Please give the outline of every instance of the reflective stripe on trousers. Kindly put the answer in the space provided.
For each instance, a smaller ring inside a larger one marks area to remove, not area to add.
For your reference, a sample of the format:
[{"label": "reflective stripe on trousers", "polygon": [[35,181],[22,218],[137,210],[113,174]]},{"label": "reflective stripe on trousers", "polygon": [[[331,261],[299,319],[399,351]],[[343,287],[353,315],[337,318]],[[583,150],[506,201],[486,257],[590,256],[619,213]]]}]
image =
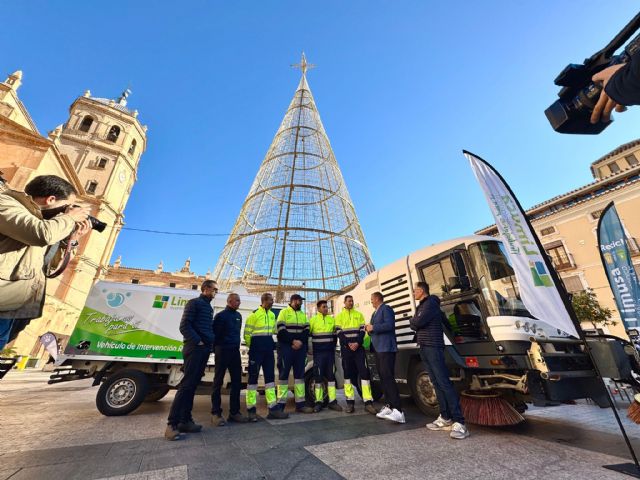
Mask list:
[{"label": "reflective stripe on trousers", "polygon": [[[317,403],[321,403],[323,401],[323,397],[324,389],[322,384],[316,384],[314,389],[315,393],[315,399]],[[328,394],[329,402],[332,402],[336,400],[336,391],[335,382],[328,382]]]},{"label": "reflective stripe on trousers", "polygon": [[346,398],[349,401],[354,401],[355,398],[354,389],[350,379],[345,379],[344,382],[344,390]]}]

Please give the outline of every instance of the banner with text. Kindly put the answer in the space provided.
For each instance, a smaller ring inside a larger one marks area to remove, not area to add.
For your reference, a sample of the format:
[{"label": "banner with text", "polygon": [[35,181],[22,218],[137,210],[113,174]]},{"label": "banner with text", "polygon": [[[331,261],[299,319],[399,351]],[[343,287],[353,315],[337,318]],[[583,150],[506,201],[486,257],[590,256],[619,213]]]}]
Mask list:
[{"label": "banner with text", "polygon": [[599,220],[597,231],[598,240],[601,258],[622,319],[626,329],[640,327],[640,287],[635,269],[632,263],[624,229],[613,202],[611,202],[603,211]]},{"label": "banner with text", "polygon": [[529,312],[535,317],[566,333],[578,337],[578,334],[549,271],[545,259],[546,252],[540,250],[535,240],[535,233],[531,231],[522,210],[506,184],[497,172],[489,164],[465,150],[464,154],[469,161],[475,175],[483,190],[492,212],[507,255],[514,269],[522,300]]}]

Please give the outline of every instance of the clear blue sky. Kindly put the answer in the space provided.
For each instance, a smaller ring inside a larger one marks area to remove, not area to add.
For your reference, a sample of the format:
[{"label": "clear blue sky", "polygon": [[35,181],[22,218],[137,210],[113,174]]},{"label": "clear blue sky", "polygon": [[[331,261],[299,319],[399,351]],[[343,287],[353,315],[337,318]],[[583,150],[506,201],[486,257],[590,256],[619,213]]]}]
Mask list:
[{"label": "clear blue sky", "polygon": [[[377,1],[251,2],[176,1],[40,2],[2,2],[0,72],[25,71],[20,95],[43,134],[64,122],[72,100],[87,89],[99,97],[116,97],[130,82],[133,92],[129,105],[139,110],[142,122],[148,124],[148,148],[141,161],[138,178],[125,212],[128,227],[185,232],[228,233],[299,81],[299,72],[288,67],[305,51],[309,61],[318,65],[307,77],[356,207],[374,262],[379,267],[427,244],[466,234],[492,223],[490,212],[461,151],[464,147],[491,162],[507,178],[525,208],[592,181],[588,165],[620,144],[639,137],[640,107],[618,116],[615,123],[598,136],[563,136],[552,131],[542,111],[557,97],[553,79],[568,62],[580,62],[601,47],[639,11],[635,1],[493,1]],[[113,254],[123,256],[123,265],[152,269],[162,258],[166,269],[176,270],[189,255],[196,273],[213,269],[227,237],[173,237],[123,231]]]}]

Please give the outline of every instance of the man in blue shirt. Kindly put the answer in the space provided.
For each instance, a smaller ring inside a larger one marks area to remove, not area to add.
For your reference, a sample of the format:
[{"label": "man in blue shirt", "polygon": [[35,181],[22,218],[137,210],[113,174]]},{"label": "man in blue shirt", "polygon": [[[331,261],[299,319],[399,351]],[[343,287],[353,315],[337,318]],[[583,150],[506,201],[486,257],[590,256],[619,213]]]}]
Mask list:
[{"label": "man in blue shirt", "polygon": [[228,420],[232,422],[246,423],[249,419],[240,413],[240,403],[241,375],[242,371],[240,349],[240,336],[242,324],[242,315],[237,311],[241,303],[239,294],[232,293],[228,295],[226,308],[215,315],[213,322],[215,363],[215,371],[212,394],[212,425],[223,426],[227,423],[222,415],[221,398],[221,390],[227,369],[231,379],[230,404],[230,412]]}]

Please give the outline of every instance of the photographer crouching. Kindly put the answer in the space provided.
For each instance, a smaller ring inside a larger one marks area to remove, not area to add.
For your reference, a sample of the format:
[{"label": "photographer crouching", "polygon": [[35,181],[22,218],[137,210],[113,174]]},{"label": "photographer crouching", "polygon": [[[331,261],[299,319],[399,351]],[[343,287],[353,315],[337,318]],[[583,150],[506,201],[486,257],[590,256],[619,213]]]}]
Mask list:
[{"label": "photographer crouching", "polygon": [[32,320],[42,315],[45,297],[46,278],[54,276],[50,273],[59,264],[57,275],[64,269],[79,239],[91,230],[92,224],[89,208],[73,205],[77,191],[68,181],[54,175],[37,176],[26,185],[24,193],[9,189],[0,192],[0,350],[17,336]]}]

